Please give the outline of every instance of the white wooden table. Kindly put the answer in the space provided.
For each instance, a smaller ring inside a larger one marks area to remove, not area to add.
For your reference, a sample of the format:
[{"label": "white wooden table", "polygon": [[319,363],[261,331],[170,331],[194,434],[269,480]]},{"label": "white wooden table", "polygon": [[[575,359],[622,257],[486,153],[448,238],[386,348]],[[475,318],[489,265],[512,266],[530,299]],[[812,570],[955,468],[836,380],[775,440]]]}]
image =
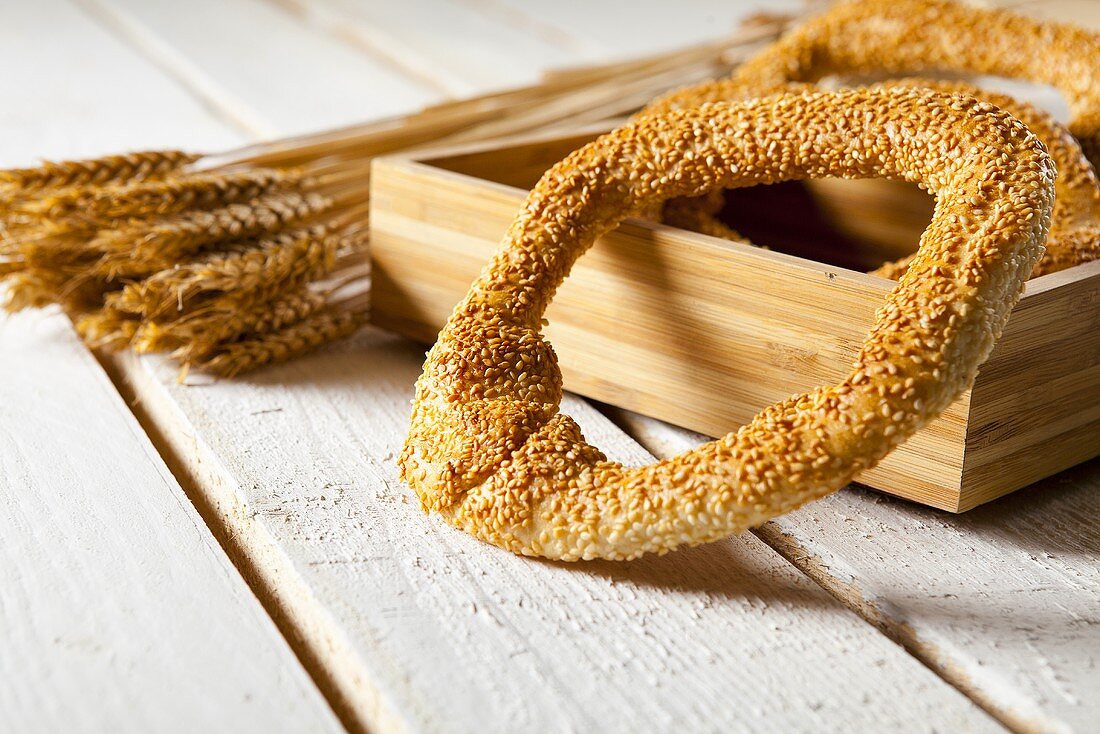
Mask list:
[{"label": "white wooden table", "polygon": [[[0,728],[6,731],[795,731],[1099,731],[1100,716],[1100,463],[1095,461],[964,516],[951,516],[853,488],[737,539],[629,564],[555,564],[524,560],[478,543],[420,512],[394,467],[423,348],[370,328],[346,344],[243,379],[180,387],[173,367],[157,359],[109,359],[104,369],[55,313],[0,318]],[[533,81],[547,67],[634,55],[722,34],[753,10],[795,8],[799,1],[699,0],[689,12],[656,2],[566,0],[7,0],[0,4],[0,166],[166,145],[206,150],[414,110],[430,102]],[[612,457],[639,463],[689,447],[702,438],[635,415],[604,415],[577,398],[567,408]]]}]

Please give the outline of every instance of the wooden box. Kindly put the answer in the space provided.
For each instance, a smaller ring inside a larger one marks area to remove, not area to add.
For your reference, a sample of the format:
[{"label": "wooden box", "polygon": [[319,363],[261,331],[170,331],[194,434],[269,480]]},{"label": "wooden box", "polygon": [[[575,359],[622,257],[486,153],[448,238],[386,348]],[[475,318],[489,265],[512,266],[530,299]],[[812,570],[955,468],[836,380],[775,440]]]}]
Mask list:
[{"label": "wooden box", "polygon": [[[907,185],[881,181],[820,181],[795,192],[757,186],[742,205],[751,214],[734,223],[755,242],[768,243],[760,228],[773,226],[788,253],[764,249],[642,221],[630,220],[582,257],[550,307],[546,334],[558,353],[567,390],[715,436],[733,430],[766,405],[800,391],[840,380],[847,372],[892,282],[863,272],[788,254],[816,255],[864,269],[914,248],[931,210],[928,196]],[[858,481],[887,492],[949,511],[964,511],[1100,454],[1100,261],[1032,280],[970,392]],[[493,252],[529,188],[547,167],[594,136],[590,134],[526,140],[495,149],[473,149],[375,161],[371,175],[372,321],[429,344]],[[831,221],[831,233],[806,227],[815,220]]]}]

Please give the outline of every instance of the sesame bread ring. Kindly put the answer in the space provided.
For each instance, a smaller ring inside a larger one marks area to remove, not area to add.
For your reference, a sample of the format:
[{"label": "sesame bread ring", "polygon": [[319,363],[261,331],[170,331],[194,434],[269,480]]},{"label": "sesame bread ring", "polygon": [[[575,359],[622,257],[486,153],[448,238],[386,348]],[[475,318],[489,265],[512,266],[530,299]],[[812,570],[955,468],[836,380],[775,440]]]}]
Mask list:
[{"label": "sesame bread ring", "polygon": [[[945,409],[969,385],[988,354],[1042,249],[1053,200],[1054,168],[1042,145],[1021,123],[995,107],[968,97],[910,89],[829,92],[717,104],[644,118],[603,136],[554,165],[532,190],[497,251],[440,333],[416,387],[410,431],[400,459],[401,473],[425,507],[478,538],[517,553],[565,560],[630,558],[724,538],[835,491]],[[555,354],[540,332],[547,305],[579,256],[627,216],[673,196],[700,196],[711,190],[822,176],[883,177],[923,183],[939,197],[936,212],[921,241],[919,254],[883,305],[850,373],[839,385],[819,388],[769,407],[736,432],[673,458],[636,469],[612,462],[585,441],[576,422],[559,412],[562,382]]]},{"label": "sesame bread ring", "polygon": [[741,66],[727,81],[673,92],[653,106],[653,112],[717,101],[740,98],[744,88],[779,91],[789,82],[815,82],[827,76],[861,74],[894,75],[943,70],[996,75],[1049,84],[1062,92],[1072,112],[1068,127],[1094,166],[1100,165],[1100,86],[1097,82],[1097,71],[1100,67],[1100,35],[1069,24],[1049,22],[998,9],[976,7],[951,0],[856,0],[837,4],[823,14],[799,26]]}]

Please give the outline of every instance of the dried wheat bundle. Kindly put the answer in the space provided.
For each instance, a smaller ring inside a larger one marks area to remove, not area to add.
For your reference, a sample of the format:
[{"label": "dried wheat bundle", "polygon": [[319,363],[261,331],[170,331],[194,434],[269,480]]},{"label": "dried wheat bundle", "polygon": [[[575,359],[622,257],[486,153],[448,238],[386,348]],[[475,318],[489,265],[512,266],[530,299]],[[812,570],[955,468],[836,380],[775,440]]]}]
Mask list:
[{"label": "dried wheat bundle", "polygon": [[441,105],[407,117],[255,145],[226,153],[202,155],[176,151],[148,151],[84,161],[48,162],[36,168],[0,171],[0,281],[4,283],[3,304],[9,310],[58,304],[73,318],[82,337],[95,347],[169,352],[187,367],[229,376],[291,357],[351,333],[366,320],[366,230],[370,161],[377,155],[437,145],[492,140],[513,135],[614,120],[630,114],[671,89],[724,74],[758,46],[774,39],[789,19],[763,19],[726,40],[629,62],[551,73],[538,85]]}]

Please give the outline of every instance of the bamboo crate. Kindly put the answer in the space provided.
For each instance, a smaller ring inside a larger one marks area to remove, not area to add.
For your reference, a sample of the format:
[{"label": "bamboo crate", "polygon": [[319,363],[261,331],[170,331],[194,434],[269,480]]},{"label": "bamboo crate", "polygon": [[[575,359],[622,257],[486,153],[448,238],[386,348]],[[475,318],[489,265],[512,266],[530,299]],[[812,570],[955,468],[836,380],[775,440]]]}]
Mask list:
[{"label": "bamboo crate", "polygon": [[[546,335],[558,353],[567,390],[712,435],[726,434],[772,402],[844,377],[892,282],[860,271],[913,248],[932,211],[929,197],[913,187],[892,182],[824,180],[796,190],[786,184],[738,191],[752,215],[732,223],[756,242],[782,246],[786,252],[764,249],[631,219],[581,258],[552,303]],[[1100,454],[1100,261],[1032,280],[971,391],[858,481],[892,494],[953,512],[965,511]],[[525,140],[503,146],[375,160],[371,183],[372,321],[429,344],[497,246],[529,188],[547,168],[594,134]]]}]

